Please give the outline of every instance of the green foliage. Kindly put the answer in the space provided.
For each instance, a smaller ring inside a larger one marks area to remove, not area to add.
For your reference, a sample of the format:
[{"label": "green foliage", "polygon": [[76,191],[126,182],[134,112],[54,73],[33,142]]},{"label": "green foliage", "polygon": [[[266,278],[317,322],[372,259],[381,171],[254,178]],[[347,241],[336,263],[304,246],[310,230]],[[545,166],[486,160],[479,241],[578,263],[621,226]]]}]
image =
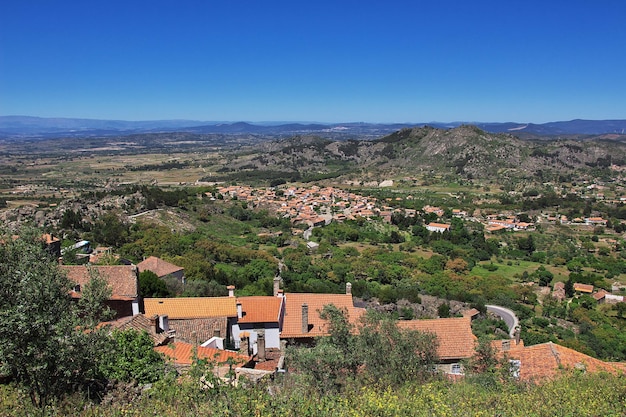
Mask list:
[{"label": "green foliage", "polygon": [[168,190],[164,190],[158,187],[154,187],[142,186],[140,191],[146,200],[146,207],[149,209],[154,209],[164,205],[172,207],[177,207],[181,201],[185,200],[189,197],[188,190],[182,189]]},{"label": "green foliage", "polygon": [[75,211],[71,209],[69,209],[65,211],[64,210],[61,220],[60,226],[65,229],[76,230],[83,230],[84,227],[81,213],[79,211]]},{"label": "green foliage", "polygon": [[[626,415],[626,406],[623,401],[625,381],[624,376],[604,374],[584,374],[564,371],[562,376],[539,385],[510,383],[497,385],[490,388],[467,380],[453,383],[439,380],[425,383],[408,382],[397,388],[381,385],[364,385],[336,394],[315,392],[307,386],[292,384],[287,380],[278,387],[264,382],[221,389],[205,389],[193,379],[165,379],[154,384],[153,388],[131,401],[125,400],[103,402],[99,404],[87,403],[80,397],[74,396],[50,409],[50,414],[86,416],[98,415],[147,417],[152,416],[174,417],[187,415],[266,416],[270,417],[287,416],[309,417],[378,416],[445,417],[462,416],[524,416],[551,417],[555,415],[590,417],[600,415],[614,417]],[[13,386],[0,386],[0,414],[21,417],[38,414]]]},{"label": "green foliage", "polygon": [[170,292],[165,282],[157,276],[154,272],[148,270],[144,270],[139,275],[139,291],[142,297],[147,298],[158,297],[166,297],[170,296]]},{"label": "green foliage", "polygon": [[324,307],[321,316],[329,321],[330,336],[318,339],[314,348],[300,347],[288,350],[288,357],[299,376],[321,393],[328,393],[343,391],[345,387],[354,382],[369,384],[392,386],[400,386],[408,381],[424,381],[432,378],[432,368],[436,360],[436,341],[432,335],[418,332],[399,329],[396,322],[376,314],[368,314],[359,328],[359,332],[355,334],[353,326],[348,322],[343,312],[331,305]]},{"label": "green foliage", "polygon": [[302,373],[307,383],[314,385],[321,392],[332,392],[341,389],[350,379],[355,377],[360,363],[356,336],[353,335],[353,327],[348,321],[344,313],[333,305],[326,305],[320,313],[320,317],[328,321],[330,337],[319,338],[314,348],[293,348],[288,351],[289,359],[295,369]]},{"label": "green foliage", "polygon": [[101,380],[97,367],[101,347],[105,339],[101,333],[96,331],[86,332],[79,326],[78,317],[69,295],[71,284],[41,245],[38,231],[21,230],[19,239],[15,240],[3,233],[0,247],[0,320],[2,327],[0,334],[0,370],[3,375],[7,375],[28,392],[33,404],[44,408],[53,400],[91,383]]},{"label": "green foliage", "polygon": [[96,269],[89,268],[90,277],[90,281],[81,288],[81,297],[78,303],[79,314],[88,326],[92,327],[103,321],[107,321],[111,319],[115,316],[115,312],[104,303],[111,298],[112,290],[106,280],[99,275]]},{"label": "green foliage", "polygon": [[441,318],[446,318],[450,317],[450,304],[446,302],[444,302],[438,306],[437,313],[438,311],[438,316]]},{"label": "green foliage", "polygon": [[162,355],[153,349],[154,343],[148,334],[144,331],[139,331],[132,329],[125,330],[114,330],[112,334],[112,339],[108,349],[103,352],[105,357],[102,361],[100,367],[101,372],[109,379],[125,382],[129,382],[133,381],[140,384],[152,383],[164,377],[166,372],[166,364]]},{"label": "green foliage", "polygon": [[365,370],[363,377],[369,383],[385,386],[398,387],[409,381],[425,381],[432,378],[432,371],[437,359],[436,354],[437,341],[433,335],[416,331],[400,329],[394,320],[387,319],[375,314],[370,314],[365,317],[364,326],[360,329],[357,339],[362,362]]},{"label": "green foliage", "polygon": [[108,246],[117,247],[121,247],[127,240],[129,236],[129,225],[124,222],[113,212],[107,212],[97,219],[92,229],[93,236],[95,241]]}]

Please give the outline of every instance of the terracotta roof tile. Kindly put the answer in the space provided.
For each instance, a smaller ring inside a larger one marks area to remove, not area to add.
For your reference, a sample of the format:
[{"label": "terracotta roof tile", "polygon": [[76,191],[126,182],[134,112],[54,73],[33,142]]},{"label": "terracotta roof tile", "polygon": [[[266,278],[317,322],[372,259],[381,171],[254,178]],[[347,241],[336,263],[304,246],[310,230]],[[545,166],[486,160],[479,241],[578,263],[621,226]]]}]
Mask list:
[{"label": "terracotta roof tile", "polygon": [[[123,300],[134,299],[138,297],[138,281],[137,268],[131,265],[115,266],[96,266],[74,265],[60,265],[61,270],[65,272],[71,281],[83,287],[91,280],[91,271],[105,279],[110,286],[112,291],[112,295],[111,299],[119,299]],[[73,293],[72,297],[80,297],[80,293]]]},{"label": "terracotta roof tile", "polygon": [[594,288],[594,286],[593,285],[578,283],[574,283],[573,286],[574,290],[577,291],[587,293],[592,293]]},{"label": "terracotta roof tile", "polygon": [[[285,313],[281,338],[291,338],[323,336],[328,334],[327,322],[319,317],[319,315],[325,305],[333,304],[341,310],[345,310],[348,314],[349,323],[356,324],[361,316],[365,313],[365,309],[354,307],[352,296],[344,294],[325,294],[303,293],[285,293]],[[308,315],[309,331],[305,333],[302,332],[302,305],[307,303],[308,309]]]},{"label": "terracotta roof tile", "polygon": [[179,298],[144,298],[145,314],[149,316],[155,315],[168,315],[170,319],[197,318],[232,317],[237,317],[236,302],[234,297],[183,297]]},{"label": "terracotta roof tile", "polygon": [[426,227],[431,227],[448,229],[452,226],[450,224],[438,223],[430,223],[426,225],[428,226]]},{"label": "terracotta roof tile", "polygon": [[520,361],[520,379],[527,381],[540,381],[557,377],[564,371],[577,369],[592,373],[601,371],[613,373],[624,372],[626,364],[606,362],[592,357],[563,346],[551,342],[530,346],[513,346],[515,341],[511,341],[511,350],[506,352],[501,352],[510,358]]},{"label": "terracotta roof tile", "polygon": [[608,294],[609,294],[608,292],[602,289],[596,293],[595,293],[591,296],[597,301],[601,300],[603,298]]},{"label": "terracotta roof tile", "polygon": [[438,357],[443,360],[469,358],[474,355],[476,339],[471,330],[471,321],[469,317],[464,317],[460,318],[446,318],[423,320],[417,320],[399,321],[397,325],[401,328],[436,334],[438,343],[437,350]]},{"label": "terracotta roof tile", "polygon": [[236,301],[242,304],[243,317],[237,321],[240,323],[263,323],[278,322],[280,318],[280,313],[283,306],[283,297],[263,296],[250,296],[248,297],[238,297]]},{"label": "terracotta roof tile", "polygon": [[132,329],[139,331],[146,331],[153,341],[155,346],[157,346],[166,343],[170,338],[166,332],[156,333],[156,331],[151,324],[150,319],[141,313],[136,315],[124,317],[113,321],[103,322],[98,325],[98,327],[110,327],[112,330],[115,329],[123,330]]},{"label": "terracotta roof tile", "polygon": [[[219,364],[225,362],[229,359],[233,360],[236,367],[242,366],[248,363],[252,358],[242,355],[237,352],[197,346],[197,357],[201,359],[207,359],[215,362]],[[178,365],[191,365],[193,360],[193,351],[194,345],[182,342],[176,342],[164,346],[160,346],[153,348],[158,352],[162,353],[171,359]]]},{"label": "terracotta roof tile", "polygon": [[227,317],[218,317],[216,318],[200,318],[178,319],[169,319],[169,328],[175,331],[175,336],[177,340],[190,343],[203,343],[210,339],[215,335],[215,331],[219,331],[219,336],[223,338],[227,337]]},{"label": "terracotta roof tile", "polygon": [[137,264],[140,273],[146,270],[149,270],[155,273],[158,277],[162,277],[184,270],[184,268],[178,266],[170,263],[154,256],[151,256],[143,261]]}]

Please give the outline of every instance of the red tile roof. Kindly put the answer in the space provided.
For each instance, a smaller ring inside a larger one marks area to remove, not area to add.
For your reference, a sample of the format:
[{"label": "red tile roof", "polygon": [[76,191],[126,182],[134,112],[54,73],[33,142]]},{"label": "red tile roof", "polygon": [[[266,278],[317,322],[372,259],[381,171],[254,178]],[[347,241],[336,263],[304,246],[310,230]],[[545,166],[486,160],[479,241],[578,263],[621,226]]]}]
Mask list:
[{"label": "red tile roof", "polygon": [[58,237],[54,236],[51,234],[43,234],[43,236],[42,237],[46,244],[50,244],[52,243],[59,242],[60,240]]},{"label": "red tile roof", "polygon": [[210,339],[214,336],[216,331],[219,331],[219,336],[223,338],[227,337],[227,331],[228,329],[226,317],[218,317],[216,318],[197,318],[175,319],[169,319],[169,325],[170,329],[175,331],[175,336],[177,340],[190,343],[203,343]]},{"label": "red tile roof", "polygon": [[280,312],[283,305],[283,297],[263,296],[250,296],[248,297],[238,297],[236,301],[242,304],[243,317],[237,321],[240,323],[263,323],[278,322],[280,318]]},{"label": "red tile roof", "polygon": [[476,339],[471,330],[471,321],[469,317],[464,317],[460,318],[446,318],[423,320],[417,320],[399,321],[397,325],[401,328],[436,334],[438,343],[437,352],[439,359],[444,360],[469,358],[474,355]]},{"label": "red tile roof", "polygon": [[[204,347],[200,346],[196,346],[197,350],[197,357],[200,359],[207,359],[221,365],[231,358],[235,367],[240,367],[248,363],[252,358],[242,355],[237,352]],[[170,343],[164,346],[160,346],[153,348],[158,352],[162,353],[173,360],[174,364],[181,365],[191,365],[193,360],[193,351],[194,345],[182,342]]]},{"label": "red tile roof", "polygon": [[592,293],[594,288],[594,286],[593,285],[578,283],[574,283],[573,286],[574,290],[577,291],[587,293]]},{"label": "red tile roof", "polygon": [[143,261],[137,264],[140,273],[146,270],[149,270],[155,273],[158,277],[162,277],[184,270],[184,268],[178,266],[165,261],[159,258],[151,256]]},{"label": "red tile roof", "polygon": [[103,327],[108,327],[112,330],[117,329],[122,330],[133,329],[139,331],[146,331],[153,341],[155,346],[163,344],[170,339],[169,335],[165,332],[160,333],[156,333],[156,329],[152,325],[149,318],[140,313],[136,315],[124,317],[113,321],[103,322],[98,325],[98,328]]},{"label": "red tile roof", "polygon": [[[65,272],[70,280],[82,287],[90,281],[93,273],[106,280],[112,291],[111,299],[116,300],[131,300],[138,297],[138,281],[137,268],[134,266],[96,266],[74,265],[60,265],[61,270]],[[72,296],[76,298],[80,298],[80,293],[72,291]]]},{"label": "red tile roof", "polygon": [[[349,323],[356,324],[361,316],[365,313],[365,309],[354,307],[352,296],[348,294],[328,294],[306,293],[286,293],[284,296],[286,301],[285,308],[285,315],[281,334],[280,338],[294,338],[323,336],[328,335],[327,322],[319,317],[319,315],[325,305],[333,304],[341,310],[345,310],[348,315]],[[302,332],[302,305],[307,303],[308,309],[308,315],[309,331],[305,333]]]},{"label": "red tile roof", "polygon": [[148,298],[144,299],[145,314],[149,316],[155,315],[168,315],[170,319],[197,318],[232,317],[237,317],[236,302],[235,297],[182,297],[180,298]]},{"label": "red tile roof", "polygon": [[608,292],[602,289],[596,293],[595,293],[591,296],[597,301],[601,300],[603,298],[608,294],[609,294]]},{"label": "red tile roof", "polygon": [[[501,353],[506,354],[508,358],[520,361],[520,379],[527,381],[534,381],[536,382],[557,377],[565,371],[578,369],[587,372],[598,372],[603,371],[613,373],[624,372],[626,364],[606,362],[592,357],[563,346],[550,342],[531,346],[515,345],[515,341],[511,341],[511,350]],[[495,346],[497,346],[497,340]]]}]

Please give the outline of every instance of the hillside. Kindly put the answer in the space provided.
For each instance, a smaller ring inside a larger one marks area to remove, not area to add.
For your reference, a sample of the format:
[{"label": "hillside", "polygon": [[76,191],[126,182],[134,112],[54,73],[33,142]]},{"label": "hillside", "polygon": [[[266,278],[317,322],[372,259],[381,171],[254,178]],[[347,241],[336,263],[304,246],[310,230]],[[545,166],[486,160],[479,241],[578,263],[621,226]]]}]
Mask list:
[{"label": "hillside", "polygon": [[464,125],[453,129],[441,129],[430,127],[406,128],[372,141],[333,141],[312,136],[298,136],[284,140],[267,142],[246,150],[245,154],[235,154],[229,166],[221,172],[262,171],[276,171],[291,175],[321,174],[338,175],[365,171],[369,174],[402,175],[415,175],[424,173],[457,174],[464,178],[485,178],[504,177],[527,178],[537,177],[551,178],[555,175],[565,175],[597,168],[626,165],[626,145],[619,141],[601,140],[576,141],[572,140],[540,141],[522,140],[508,133],[495,134],[486,132],[474,126]]}]

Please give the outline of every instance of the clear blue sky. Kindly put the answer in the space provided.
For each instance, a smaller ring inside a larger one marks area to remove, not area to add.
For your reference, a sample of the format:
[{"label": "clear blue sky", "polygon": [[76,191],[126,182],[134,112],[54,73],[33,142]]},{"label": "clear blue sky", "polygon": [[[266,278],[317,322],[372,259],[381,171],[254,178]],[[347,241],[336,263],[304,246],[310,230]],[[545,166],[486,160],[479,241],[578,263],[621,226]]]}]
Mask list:
[{"label": "clear blue sky", "polygon": [[132,120],[187,119],[210,121],[277,121],[366,122],[495,121],[541,122],[579,118],[594,119],[626,119],[626,0],[607,0],[389,1],[208,0],[200,1],[125,0],[89,1],[6,0],[0,3],[0,115],[20,115]]}]

